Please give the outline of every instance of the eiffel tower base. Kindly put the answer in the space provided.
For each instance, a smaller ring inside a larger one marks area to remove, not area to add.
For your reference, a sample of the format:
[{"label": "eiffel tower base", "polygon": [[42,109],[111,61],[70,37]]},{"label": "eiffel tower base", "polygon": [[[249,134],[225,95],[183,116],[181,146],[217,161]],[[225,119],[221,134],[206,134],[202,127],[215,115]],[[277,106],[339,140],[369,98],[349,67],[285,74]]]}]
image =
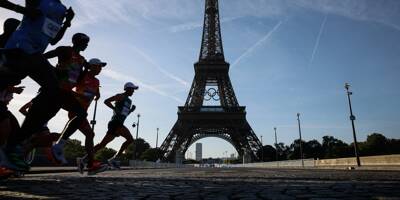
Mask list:
[{"label": "eiffel tower base", "polygon": [[185,154],[189,147],[197,141],[209,137],[214,137],[222,139],[230,143],[236,150],[242,159],[244,155],[246,161],[257,161],[260,159],[257,155],[259,148],[258,139],[246,119],[245,107],[230,108],[232,111],[228,113],[224,112],[222,107],[204,107],[197,111],[184,111],[184,107],[179,107],[178,119],[164,142],[168,146],[163,146],[160,148],[164,150],[164,161],[175,162],[177,153]]}]

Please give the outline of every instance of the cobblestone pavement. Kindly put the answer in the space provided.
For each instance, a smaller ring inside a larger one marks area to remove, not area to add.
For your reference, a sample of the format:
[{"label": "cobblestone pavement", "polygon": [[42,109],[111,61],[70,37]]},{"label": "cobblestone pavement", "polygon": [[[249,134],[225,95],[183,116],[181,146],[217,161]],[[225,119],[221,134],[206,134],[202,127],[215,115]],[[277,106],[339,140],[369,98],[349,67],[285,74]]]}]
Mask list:
[{"label": "cobblestone pavement", "polygon": [[76,173],[29,175],[23,178],[0,181],[0,199],[136,199],[259,199],[400,199],[400,173],[396,171],[368,171],[322,170],[255,169],[155,169],[120,171],[110,171],[94,176],[82,176]]}]

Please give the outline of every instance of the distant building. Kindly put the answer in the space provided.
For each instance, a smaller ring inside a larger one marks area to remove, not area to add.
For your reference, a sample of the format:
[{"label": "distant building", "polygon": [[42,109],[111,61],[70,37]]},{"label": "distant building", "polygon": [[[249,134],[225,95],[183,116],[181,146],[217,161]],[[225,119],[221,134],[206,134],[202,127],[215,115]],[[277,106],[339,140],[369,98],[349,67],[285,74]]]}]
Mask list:
[{"label": "distant building", "polygon": [[196,148],[195,157],[196,161],[201,161],[202,159],[202,143],[196,143]]},{"label": "distant building", "polygon": [[234,153],[230,155],[230,157],[231,159],[235,159],[235,154]]}]

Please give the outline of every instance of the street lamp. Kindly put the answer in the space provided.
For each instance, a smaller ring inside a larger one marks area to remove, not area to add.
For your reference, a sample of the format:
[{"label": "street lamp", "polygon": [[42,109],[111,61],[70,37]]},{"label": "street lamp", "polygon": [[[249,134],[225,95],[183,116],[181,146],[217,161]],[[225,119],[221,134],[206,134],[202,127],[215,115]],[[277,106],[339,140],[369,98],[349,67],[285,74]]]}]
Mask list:
[{"label": "street lamp", "polygon": [[156,143],[156,150],[158,147],[158,140],[159,132],[159,128],[155,129],[157,130]]},{"label": "street lamp", "polygon": [[350,118],[352,125],[353,132],[354,144],[354,148],[357,164],[358,167],[362,166],[361,165],[359,156],[358,151],[358,147],[355,128],[354,122],[356,119],[356,118],[353,114],[351,102],[351,98],[350,97],[353,93],[349,91],[350,87],[350,84],[346,83],[345,84],[345,88],[347,92],[347,95],[349,104],[350,114]]},{"label": "street lamp", "polygon": [[140,119],[141,115],[139,114],[141,113],[137,114],[137,118],[136,129],[136,137],[134,149],[133,154],[133,160],[136,160],[136,154],[138,142],[138,137],[139,131]]},{"label": "street lamp", "polygon": [[261,148],[262,146],[261,150],[262,158],[261,160],[263,163],[264,159],[264,154],[263,141],[263,137],[264,136],[260,135],[261,141]]},{"label": "street lamp", "polygon": [[278,150],[277,135],[277,129],[278,128],[274,127],[275,137],[275,141],[276,155],[276,160],[277,162],[279,158],[278,157]]},{"label": "street lamp", "polygon": [[302,167],[304,167],[303,151],[302,146],[302,137],[301,132],[300,117],[300,113],[297,113],[297,117],[299,130],[300,144],[300,155],[302,163]]}]

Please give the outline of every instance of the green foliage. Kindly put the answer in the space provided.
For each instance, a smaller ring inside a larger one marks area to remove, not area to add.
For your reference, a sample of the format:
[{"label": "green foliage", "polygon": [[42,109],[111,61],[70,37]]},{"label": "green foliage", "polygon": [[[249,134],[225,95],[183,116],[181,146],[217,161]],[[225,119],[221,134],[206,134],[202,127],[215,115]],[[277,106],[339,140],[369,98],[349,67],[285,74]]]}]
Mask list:
[{"label": "green foliage", "polygon": [[273,149],[273,147],[269,145],[265,145],[264,147],[263,145],[262,151],[257,152],[257,156],[260,157],[264,156],[263,157],[263,161],[267,162],[268,161],[275,161],[276,159],[276,151],[274,147]]},{"label": "green foliage", "polygon": [[100,149],[95,155],[95,160],[104,161],[105,161],[109,159],[115,155],[118,152],[113,149],[109,148],[102,148],[104,149]]},{"label": "green foliage", "polygon": [[322,146],[319,142],[320,141],[314,140],[312,140],[305,143],[303,149],[304,158],[312,158],[316,159],[319,158],[323,158],[324,156],[324,150]]},{"label": "green foliage", "polygon": [[74,140],[68,140],[65,146],[64,151],[65,157],[68,159],[76,159],[77,157],[81,157],[85,155],[86,153],[85,148],[82,146],[80,141],[78,140],[72,139]]},{"label": "green foliage", "polygon": [[[335,158],[354,157],[354,144],[348,144],[332,136],[324,136],[322,139],[322,145],[319,141],[315,140],[307,141],[309,142],[302,141],[303,153],[304,158],[325,159]],[[358,143],[360,155],[363,156],[386,155],[389,154],[400,154],[400,140],[394,139],[387,139],[384,135],[377,133],[373,133],[367,137],[367,141]],[[284,143],[280,143],[275,146],[275,150],[277,148],[279,160],[294,159],[300,159],[300,142],[297,138],[290,146],[285,146]],[[271,157],[273,152],[268,146],[264,146],[264,161],[271,161],[275,160],[275,157]],[[261,155],[261,151],[257,153]]]},{"label": "green foliage", "polygon": [[[136,150],[135,158],[138,160],[140,159],[142,155],[146,150],[150,149],[150,145],[143,139],[141,138],[136,139],[138,140],[134,140],[134,142],[128,146],[128,147],[125,151],[125,152],[122,157],[126,160],[132,160],[133,158],[133,152]],[[137,147],[135,150],[135,146],[137,143]]]},{"label": "green foliage", "polygon": [[161,156],[161,152],[160,149],[156,148],[152,148],[148,149],[144,152],[143,153],[140,158],[142,160],[146,161],[150,161],[154,162],[158,160]]},{"label": "green foliage", "polygon": [[344,142],[331,136],[324,136],[323,138],[322,147],[324,151],[324,155],[323,158],[332,158],[349,157],[353,155],[352,153],[353,153],[351,146],[350,146]]}]

